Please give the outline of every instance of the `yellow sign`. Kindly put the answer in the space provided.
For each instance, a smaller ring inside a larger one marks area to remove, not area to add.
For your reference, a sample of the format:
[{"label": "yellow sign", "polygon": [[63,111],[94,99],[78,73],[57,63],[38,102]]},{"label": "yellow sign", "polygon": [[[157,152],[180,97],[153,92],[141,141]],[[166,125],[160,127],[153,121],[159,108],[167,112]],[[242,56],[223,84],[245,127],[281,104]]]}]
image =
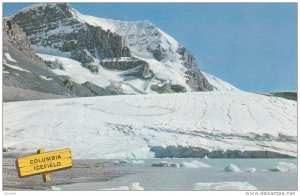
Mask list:
[{"label": "yellow sign", "polygon": [[42,148],[37,152],[40,154],[33,155],[31,156],[21,157],[16,160],[16,163],[20,177],[22,177],[40,174],[44,174],[43,177],[44,177],[44,181],[49,181],[50,179],[50,175],[46,173],[49,172],[68,168],[72,167],[71,151],[69,148],[65,148],[67,149],[57,150],[58,151],[44,152]]}]

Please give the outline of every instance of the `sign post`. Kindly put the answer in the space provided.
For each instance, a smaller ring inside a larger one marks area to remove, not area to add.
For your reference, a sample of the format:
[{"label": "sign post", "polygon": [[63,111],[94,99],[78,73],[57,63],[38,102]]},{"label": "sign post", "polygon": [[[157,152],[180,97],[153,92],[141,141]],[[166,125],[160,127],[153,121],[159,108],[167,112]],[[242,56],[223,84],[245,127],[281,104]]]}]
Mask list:
[{"label": "sign post", "polygon": [[[51,177],[50,174],[45,172],[45,173],[42,174],[43,180],[45,182],[51,181]],[[41,154],[44,153],[44,149],[42,148],[38,150],[37,153],[37,154]]]},{"label": "sign post", "polygon": [[44,152],[44,149],[40,149],[38,150],[36,155],[21,157],[16,160],[16,164],[19,175],[19,177],[24,177],[41,174],[43,175],[43,181],[48,183],[51,179],[49,172],[65,169],[70,168],[73,166],[71,152],[72,151],[68,148],[65,149],[48,152]]}]

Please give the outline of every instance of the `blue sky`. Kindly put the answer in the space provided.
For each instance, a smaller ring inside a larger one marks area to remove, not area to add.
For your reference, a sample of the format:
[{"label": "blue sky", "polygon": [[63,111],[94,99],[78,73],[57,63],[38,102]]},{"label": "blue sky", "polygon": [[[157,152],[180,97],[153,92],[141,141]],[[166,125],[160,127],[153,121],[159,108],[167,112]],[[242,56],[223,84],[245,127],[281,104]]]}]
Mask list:
[{"label": "blue sky", "polygon": [[[288,91],[297,91],[297,3],[242,3],[238,4],[224,3],[191,3],[187,4],[165,3],[144,3],[140,4],[132,3],[72,3],[71,5],[77,10],[82,13],[99,17],[123,20],[150,20],[157,26],[172,36],[193,53],[197,60],[200,70],[213,74],[229,82],[243,90],[255,92]],[[16,4],[5,3],[3,6],[3,12],[4,16],[8,16],[29,5],[25,3],[14,3]]]}]

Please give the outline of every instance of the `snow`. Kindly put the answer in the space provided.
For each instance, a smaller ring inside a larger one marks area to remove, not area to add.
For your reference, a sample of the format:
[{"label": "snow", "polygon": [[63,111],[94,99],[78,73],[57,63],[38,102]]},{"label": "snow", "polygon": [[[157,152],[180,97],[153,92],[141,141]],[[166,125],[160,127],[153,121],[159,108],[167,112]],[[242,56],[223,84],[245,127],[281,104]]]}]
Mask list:
[{"label": "snow", "polygon": [[12,62],[17,63],[17,62],[14,58],[13,59],[9,53],[4,53],[4,54],[7,59],[8,60]]},{"label": "snow", "polygon": [[68,58],[62,57],[54,56],[37,53],[37,55],[41,57],[43,59],[49,61],[56,61],[64,66],[64,70],[56,69],[53,72],[57,74],[58,75],[66,75],[70,76],[71,80],[76,83],[78,84],[82,84],[86,82],[87,82],[86,76],[91,77],[93,77],[93,74],[87,69],[83,67],[82,66],[80,62]]},{"label": "snow", "polygon": [[183,162],[179,165],[182,167],[191,168],[204,168],[211,167],[211,166],[206,164],[199,161],[193,161],[189,162]]},{"label": "snow", "polygon": [[113,20],[101,18],[99,18],[92,16],[87,15],[83,15],[77,12],[77,14],[78,18],[85,22],[86,22],[91,25],[96,26],[101,26],[102,29],[106,31],[110,30],[112,32],[116,32],[116,27],[113,23]]},{"label": "snow", "polygon": [[194,186],[194,190],[212,191],[226,191],[233,190],[231,191],[244,190],[242,191],[251,190],[256,190],[258,189],[249,183],[247,182],[220,182],[218,183],[195,183]]},{"label": "snow", "polygon": [[149,151],[157,146],[164,150],[171,146],[173,151],[182,147],[191,149],[200,148],[209,152],[233,150],[239,151],[247,157],[250,152],[261,152],[265,155],[266,150],[297,157],[297,102],[280,98],[261,95],[239,91],[214,91],[210,92],[201,92],[174,94],[152,95],[130,95],[76,98],[68,99],[46,100],[3,103],[3,136],[4,146],[10,147],[16,152],[33,152],[42,146],[48,151],[68,147],[72,149],[74,159],[85,158],[89,159],[106,158],[117,158],[146,159],[152,157],[155,151]]},{"label": "snow", "polygon": [[229,83],[220,79],[221,78],[217,78],[217,77],[202,71],[201,71],[203,74],[207,79],[210,84],[214,86],[214,90],[221,91],[226,90],[230,91],[231,90],[240,90],[238,89]]},{"label": "snow", "polygon": [[48,81],[54,80],[50,77],[48,77],[40,75],[41,78]]},{"label": "snow", "polygon": [[82,66],[82,64],[78,61],[72,60],[72,59],[60,56],[49,55],[45,54],[37,53],[37,55],[46,61],[59,62],[64,68],[64,70],[56,69],[52,70],[55,74],[69,76],[71,81],[80,84],[87,82],[87,81],[96,85],[104,88],[113,85],[118,87],[122,89],[125,94],[140,94],[137,92],[144,92],[146,81],[141,80],[136,78],[124,77],[123,75],[126,71],[108,70],[99,65],[97,74],[93,73],[88,69]]},{"label": "snow", "polygon": [[271,171],[286,172],[297,172],[297,166],[295,164],[291,163],[283,162],[279,162],[277,166],[273,169],[271,169]]},{"label": "snow", "polygon": [[3,70],[3,73],[9,74],[10,72]]},{"label": "snow", "polygon": [[19,11],[20,12],[25,12],[23,13],[33,10],[37,10],[39,8],[52,7],[56,6],[56,4],[50,3],[35,3],[37,4],[33,4],[24,8]]},{"label": "snow", "polygon": [[144,189],[142,186],[141,187],[139,182],[136,182],[132,183],[129,187],[127,186],[121,186],[116,188],[100,189],[97,190],[113,190],[124,191],[128,190],[135,191],[145,190]]},{"label": "snow", "polygon": [[175,48],[173,49],[177,50],[179,45],[179,43],[172,37],[166,33],[159,29],[158,28],[159,33],[161,33],[163,37],[165,37],[171,46],[175,46]]},{"label": "snow", "polygon": [[24,72],[29,72],[30,74],[30,71],[23,68],[18,67],[20,66],[8,64],[4,59],[3,61],[3,65],[4,65],[13,69]]},{"label": "snow", "polygon": [[228,164],[230,165],[226,166],[224,170],[227,172],[241,172],[240,167],[239,169],[236,165],[232,164]]},{"label": "snow", "polygon": [[149,65],[150,70],[155,74],[156,78],[169,81],[169,83],[181,85],[181,86],[185,87],[188,92],[192,91],[188,84],[186,82],[187,78],[185,72],[186,68],[179,62],[181,61],[175,62],[166,61],[162,63],[153,58],[143,58],[139,56],[133,56],[148,63]]}]

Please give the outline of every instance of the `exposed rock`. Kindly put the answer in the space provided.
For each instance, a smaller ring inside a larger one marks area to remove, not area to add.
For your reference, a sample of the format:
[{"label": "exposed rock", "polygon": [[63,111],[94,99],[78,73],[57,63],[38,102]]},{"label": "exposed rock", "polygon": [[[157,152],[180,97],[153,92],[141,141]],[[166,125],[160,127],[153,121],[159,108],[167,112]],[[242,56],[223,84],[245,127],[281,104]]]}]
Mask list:
[{"label": "exposed rock", "polygon": [[106,59],[101,60],[101,65],[106,68],[110,69],[127,70],[142,66],[144,67],[149,65],[147,63],[143,61],[132,57],[133,58],[126,58],[125,60],[120,58]]},{"label": "exposed rock", "polygon": [[49,68],[53,69],[57,69],[64,70],[63,64],[60,62],[56,60],[57,61],[51,62],[53,61],[45,61],[45,62]]},{"label": "exposed rock", "polygon": [[71,53],[71,57],[76,60],[82,62],[82,66],[88,68],[93,73],[98,73],[98,66],[96,61],[95,63],[95,58],[88,52],[89,51],[85,49],[83,50],[78,50],[74,51]]},{"label": "exposed rock", "polygon": [[213,87],[208,81],[198,68],[198,66],[194,57],[185,47],[180,47],[178,50],[179,54],[181,54],[184,62],[185,67],[189,69],[186,72],[186,73],[188,75],[188,79],[187,83],[191,86],[190,87],[196,91],[205,91],[209,90],[209,91],[213,90]]},{"label": "exposed rock", "polygon": [[150,86],[151,90],[158,92],[159,94],[168,93],[178,93],[187,92],[186,88],[180,85],[176,84],[175,85],[168,83],[162,85],[161,86],[157,85],[152,85]]},{"label": "exposed rock", "polygon": [[143,64],[135,68],[129,70],[123,75],[128,76],[132,76],[137,78],[146,79],[150,79],[154,76],[153,72],[149,69],[149,65],[147,64]]}]

